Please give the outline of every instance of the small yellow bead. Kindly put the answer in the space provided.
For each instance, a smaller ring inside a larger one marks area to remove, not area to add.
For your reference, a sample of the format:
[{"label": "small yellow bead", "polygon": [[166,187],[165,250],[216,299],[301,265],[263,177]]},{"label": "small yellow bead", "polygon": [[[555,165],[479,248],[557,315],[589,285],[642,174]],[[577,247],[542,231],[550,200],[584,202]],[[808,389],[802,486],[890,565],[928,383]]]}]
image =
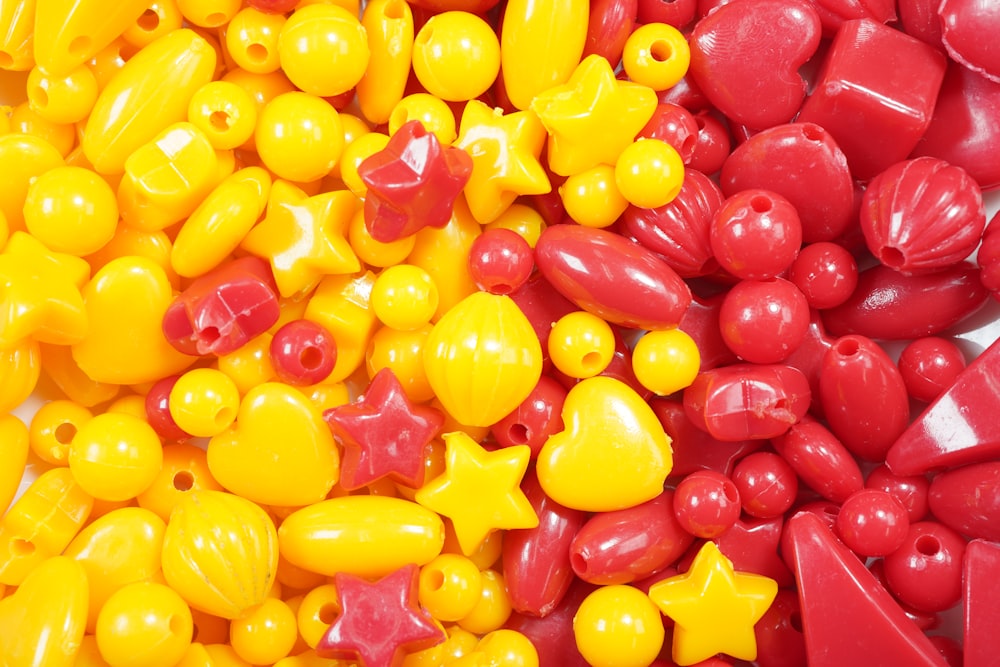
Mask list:
[{"label": "small yellow bead", "polygon": [[80,256],[92,254],[111,241],[117,229],[119,210],[115,194],[106,181],[94,172],[80,167],[57,167],[39,176],[29,187],[24,207],[25,224],[29,232],[54,251]]},{"label": "small yellow bead", "polygon": [[457,137],[457,129],[454,114],[451,109],[444,100],[426,93],[416,93],[405,97],[394,107],[391,113],[388,125],[390,135],[394,134],[398,129],[411,120],[419,120],[427,130],[435,135],[443,146],[451,145]]},{"label": "small yellow bead", "polygon": [[178,7],[185,19],[197,26],[204,28],[217,28],[221,27],[231,20],[239,10],[242,4],[241,0],[177,0]]},{"label": "small yellow bead", "polygon": [[377,132],[372,132],[361,136],[344,148],[339,163],[340,178],[352,193],[362,199],[367,193],[367,186],[362,180],[358,173],[358,165],[372,155],[384,149],[388,143],[390,136]]},{"label": "small yellow bead", "polygon": [[377,278],[372,290],[371,303],[376,315],[386,326],[405,331],[415,330],[427,324],[437,309],[439,301],[437,286],[429,274],[423,269],[413,265],[399,264],[385,269]]},{"label": "small yellow bead", "polygon": [[199,88],[191,99],[188,110],[188,121],[202,131],[216,150],[227,150],[239,147],[245,143],[253,136],[258,116],[257,107],[249,93],[237,84],[225,81],[213,81]]},{"label": "small yellow bead", "polygon": [[557,369],[570,377],[582,379],[597,375],[607,368],[613,358],[615,347],[614,333],[609,324],[599,317],[585,311],[576,311],[560,318],[552,327],[548,341],[548,350],[550,358]]},{"label": "small yellow bead", "polygon": [[360,81],[366,70],[370,57],[367,35],[357,15],[340,6],[329,4],[317,4],[299,8],[288,18],[281,30],[278,45],[281,67],[290,80],[301,90],[322,97],[335,96],[350,90]]},{"label": "small yellow bead", "polygon": [[98,93],[97,81],[92,71],[87,66],[80,66],[64,76],[58,77],[46,74],[36,67],[28,74],[27,91],[30,108],[42,118],[51,123],[62,124],[76,123],[87,117],[96,101]]},{"label": "small yellow bead", "polygon": [[332,584],[324,584],[313,589],[304,596],[297,612],[297,622],[300,635],[310,648],[315,648],[330,624],[334,622],[341,611],[336,587]]},{"label": "small yellow bead", "polygon": [[348,146],[362,136],[371,132],[372,130],[368,123],[357,115],[345,112],[340,114],[340,117],[344,135],[344,147]]},{"label": "small yellow bead", "polygon": [[491,569],[482,571],[482,589],[480,598],[476,605],[470,613],[458,621],[458,625],[469,632],[482,635],[500,628],[507,620],[512,612],[512,607],[506,591],[503,574]]},{"label": "small yellow bead", "polygon": [[609,165],[600,165],[570,176],[558,190],[567,214],[575,221],[583,226],[601,228],[609,226],[614,223],[630,204],[621,193],[615,182],[615,168]]},{"label": "small yellow bead", "polygon": [[599,588],[585,598],[575,616],[573,626],[577,649],[592,667],[646,667],[654,661],[662,649],[665,634],[662,619],[658,609],[646,594],[636,588],[625,585],[612,585]]},{"label": "small yellow bead", "polygon": [[137,50],[167,34],[182,27],[184,18],[177,4],[177,0],[154,0],[132,25],[123,32],[121,37],[128,45]]},{"label": "small yellow bead", "polygon": [[166,585],[149,582],[140,582],[127,585],[110,596],[97,617],[96,639],[102,657],[112,667],[171,667],[179,662],[191,644],[193,629],[191,610],[178,593]]},{"label": "small yellow bead", "polygon": [[162,445],[156,433],[148,423],[128,414],[105,413],[97,416],[80,426],[70,445],[69,458],[69,467],[78,484],[90,495],[102,500],[117,501],[131,499],[144,491],[153,483],[162,465]]},{"label": "small yellow bead", "polygon": [[528,205],[515,203],[510,207],[495,220],[484,226],[484,230],[499,228],[508,229],[517,233],[528,242],[529,246],[534,248],[542,232],[546,227],[544,219],[535,209]]},{"label": "small yellow bead", "polygon": [[647,389],[661,396],[672,394],[689,386],[695,379],[700,367],[700,354],[696,344],[690,336],[679,329],[652,331],[642,336],[635,346],[632,355],[632,367],[638,381]]},{"label": "small yellow bead", "polygon": [[31,135],[43,139],[56,149],[63,158],[68,156],[77,143],[76,125],[69,123],[56,123],[48,120],[31,108],[27,101],[14,108],[10,116],[11,132]]},{"label": "small yellow bead", "polygon": [[287,604],[279,599],[269,598],[242,618],[232,620],[230,627],[230,644],[240,658],[254,665],[272,664],[287,656],[293,647],[298,636],[296,620],[295,616]]},{"label": "small yellow bead", "polygon": [[45,462],[57,466],[67,466],[71,442],[81,426],[91,420],[93,415],[90,410],[72,401],[66,400],[54,400],[42,405],[31,419],[29,430],[29,444],[32,452]]},{"label": "small yellow bead", "polygon": [[496,34],[486,21],[473,14],[462,11],[447,11],[431,17],[418,32],[414,41],[412,57],[413,70],[417,78],[427,91],[433,95],[447,101],[464,101],[476,98],[491,87],[500,70],[500,45]]},{"label": "small yellow bead", "polygon": [[260,114],[254,137],[258,152],[265,166],[281,178],[298,182],[308,182],[320,179],[330,172],[339,158],[343,149],[344,136],[338,113],[329,103],[318,97],[302,92],[283,93],[271,100]]},{"label": "small yellow bead", "polygon": [[235,15],[226,28],[225,41],[226,50],[238,67],[250,72],[264,74],[278,70],[281,65],[278,46],[279,35],[286,21],[282,14],[270,14],[259,11],[251,7],[247,7]]},{"label": "small yellow bead", "polygon": [[645,208],[655,208],[666,205],[675,199],[681,188],[684,177],[684,167],[682,159],[675,149],[666,142],[655,139],[641,139],[634,142],[624,149],[615,166],[615,181],[621,194],[633,205]]},{"label": "small yellow bead", "polygon": [[146,421],[147,415],[145,405],[145,396],[137,394],[127,394],[116,399],[106,408],[105,412],[114,413],[127,414]]},{"label": "small yellow bead", "polygon": [[402,263],[413,249],[415,242],[415,235],[409,235],[388,243],[383,243],[373,238],[369,232],[365,223],[363,209],[353,216],[348,228],[348,240],[358,259],[373,267],[390,267]]},{"label": "small yellow bead", "polygon": [[539,667],[539,659],[537,651],[530,639],[521,633],[510,629],[500,629],[486,634],[477,645],[476,652],[482,653],[486,656],[491,667]]},{"label": "small yellow bead", "polygon": [[418,596],[420,603],[435,619],[445,622],[457,621],[470,614],[476,606],[482,595],[483,577],[478,567],[467,557],[457,554],[441,554],[421,568],[419,580]]},{"label": "small yellow bead", "polygon": [[622,59],[623,66],[630,80],[636,83],[650,87],[655,91],[661,91],[669,89],[682,79],[687,72],[690,62],[690,51],[687,41],[682,33],[672,26],[664,23],[647,23],[634,30],[625,43]]},{"label": "small yellow bead", "polygon": [[187,371],[178,380],[170,392],[169,403],[170,414],[181,429],[197,437],[212,437],[226,430],[235,420],[239,408],[240,396],[236,383],[222,371],[208,368]]},{"label": "small yellow bead", "polygon": [[426,402],[435,396],[430,386],[424,366],[423,351],[432,327],[428,324],[413,330],[404,331],[385,326],[378,329],[372,338],[366,353],[366,361],[369,378],[374,377],[377,372],[383,368],[389,367],[399,380],[408,398],[415,402]]},{"label": "small yellow bead", "polygon": [[178,443],[169,445],[163,448],[163,461],[161,469],[150,486],[142,493],[137,496],[138,505],[153,512],[168,522],[172,510],[185,496],[194,491],[207,490],[221,491],[222,487],[213,477],[208,467],[205,450],[192,444]]}]

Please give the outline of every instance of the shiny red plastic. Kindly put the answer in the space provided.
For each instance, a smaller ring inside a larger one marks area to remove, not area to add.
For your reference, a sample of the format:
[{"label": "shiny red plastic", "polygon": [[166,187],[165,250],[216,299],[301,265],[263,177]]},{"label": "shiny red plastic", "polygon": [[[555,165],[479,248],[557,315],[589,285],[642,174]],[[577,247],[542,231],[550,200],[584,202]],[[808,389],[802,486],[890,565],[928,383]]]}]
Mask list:
[{"label": "shiny red plastic", "polygon": [[795,502],[798,491],[798,480],[795,472],[781,456],[770,452],[757,452],[749,455],[738,462],[733,470],[731,477],[738,490],[743,510],[748,515],[758,518],[770,518],[782,516]]},{"label": "shiny red plastic", "polygon": [[221,356],[237,350],[254,337],[266,331],[278,320],[280,312],[273,275],[267,262],[257,257],[245,257],[225,264],[193,281],[166,310],[162,324],[163,333],[172,346],[182,353],[195,356],[213,354]]},{"label": "shiny red plastic", "polygon": [[738,278],[756,280],[771,278],[783,273],[796,257],[802,242],[802,228],[797,211],[787,199],[773,191],[761,189],[747,189],[728,197],[715,214],[710,230],[710,241],[713,253],[722,268]]},{"label": "shiny red plastic", "polygon": [[603,56],[614,69],[620,63],[624,46],[635,24],[640,2],[636,0],[594,0],[590,5],[590,12],[582,59],[592,54]]},{"label": "shiny red plastic", "polygon": [[717,270],[718,265],[713,256],[710,240],[710,228],[714,215],[724,200],[718,186],[704,174],[694,169],[687,169],[685,175],[684,182],[677,197],[667,205],[653,209],[629,206],[621,218],[623,234],[658,254],[681,276],[687,278],[709,274]]},{"label": "shiny red plastic", "polygon": [[952,340],[936,337],[924,337],[912,341],[901,352],[897,363],[908,393],[911,398],[927,403],[931,402],[952,385],[966,366],[965,358],[960,348]]},{"label": "shiny red plastic", "polygon": [[903,544],[895,551],[884,559],[885,577],[890,590],[900,601],[918,610],[931,612],[942,611],[949,608],[960,600],[961,590],[962,563],[966,542],[958,533],[944,525],[936,522],[926,521],[911,524]]},{"label": "shiny red plastic", "polygon": [[333,370],[337,356],[336,343],[330,331],[318,323],[303,319],[299,319],[287,323],[274,333],[269,350],[271,362],[278,378],[287,384],[302,386],[316,384],[327,378]]},{"label": "shiny red plastic", "polygon": [[832,240],[845,232],[854,220],[852,179],[846,158],[831,135],[821,127],[811,122],[779,125],[755,134],[735,149],[722,166],[720,184],[724,193],[729,196],[746,189],[761,188],[776,192],[790,201],[799,214],[803,240],[808,243]]},{"label": "shiny red plastic", "polygon": [[693,154],[686,166],[706,174],[713,174],[719,171],[730,153],[732,141],[728,128],[721,120],[708,111],[704,111],[695,115],[695,122],[699,129]]},{"label": "shiny red plastic", "polygon": [[797,70],[811,58],[819,45],[821,34],[820,17],[811,3],[804,0],[741,0],[741,2],[724,5],[698,22],[690,38],[691,54],[691,71],[698,85],[717,108],[730,119],[754,129],[765,129],[790,120],[799,108],[806,93],[806,84]]},{"label": "shiny red plastic", "polygon": [[[925,632],[939,628],[943,621],[939,612],[918,610],[913,607],[902,602],[896,597],[897,602],[909,619],[921,630]],[[888,592],[890,589],[886,579],[884,568],[884,559],[872,559],[868,565],[868,569],[872,574]]]},{"label": "shiny red plastic", "polygon": [[984,232],[982,242],[977,253],[977,262],[981,268],[980,278],[984,287],[992,292],[995,299],[1000,289],[1000,221],[1000,211],[989,222]]},{"label": "shiny red plastic", "polygon": [[986,303],[989,293],[980,282],[978,268],[970,262],[963,262],[935,273],[907,276],[881,264],[860,273],[856,291],[846,302],[837,307],[823,311],[823,320],[829,333],[834,335],[859,334],[878,339],[903,340],[938,334],[950,328],[976,312]]},{"label": "shiny red plastic", "polygon": [[[811,310],[810,322],[804,340],[792,354],[785,359],[784,363],[801,371],[806,377],[809,383],[810,389],[814,396],[818,396],[820,374],[822,370],[822,362],[825,355],[835,340],[827,335],[817,310]],[[815,401],[810,408],[814,415],[822,417],[822,409],[819,402]]]},{"label": "shiny red plastic", "polygon": [[689,69],[683,78],[672,87],[662,91],[657,92],[658,102],[663,103],[670,103],[678,105],[688,110],[694,114],[698,114],[711,108],[711,104],[694,82]]},{"label": "shiny red plastic", "polygon": [[427,130],[419,120],[413,120],[406,123],[395,132],[384,149],[368,157],[357,166],[358,175],[368,188],[364,208],[365,224],[371,236],[377,241],[388,243],[413,234],[425,227],[441,228],[448,224],[453,212],[454,202],[470,178],[472,169],[472,159],[464,150],[448,146],[442,146],[434,133]]},{"label": "shiny red plastic", "polygon": [[850,335],[839,338],[825,354],[820,377],[819,397],[825,417],[832,431],[849,451],[865,460],[883,461],[888,450],[909,423],[909,399],[901,374],[892,359],[877,343],[864,336]]},{"label": "shiny red plastic", "polygon": [[640,0],[638,6],[638,21],[643,24],[656,22],[668,24],[680,29],[688,25],[694,18],[697,12],[697,0]]},{"label": "shiny red plastic", "polygon": [[598,585],[623,584],[646,578],[674,563],[694,541],[694,537],[681,526],[674,512],[674,491],[666,490],[658,497],[634,507],[616,511],[597,513],[582,526],[571,543],[569,552],[573,570],[581,579]]},{"label": "shiny red plastic", "polygon": [[927,514],[929,506],[928,501],[929,482],[925,476],[921,475],[900,476],[895,474],[884,464],[875,468],[869,473],[865,483],[866,488],[880,490],[890,494],[907,512],[910,523],[922,520]]},{"label": "shiny red plastic", "polygon": [[561,294],[581,308],[599,316],[609,322],[623,326],[651,330],[676,327],[691,302],[690,290],[677,273],[651,250],[607,230],[567,224],[550,226],[540,235],[535,247],[535,261],[542,274]]},{"label": "shiny red plastic", "polygon": [[733,352],[746,361],[759,364],[770,364],[782,362],[802,344],[810,324],[810,309],[804,295],[794,284],[781,278],[773,278],[765,280],[743,280],[731,288],[723,300],[719,316],[720,328],[724,342]]},{"label": "shiny red plastic", "polygon": [[528,280],[534,268],[534,261],[531,247],[521,235],[507,228],[487,229],[473,241],[469,251],[468,260],[470,276],[480,289],[495,294],[508,295],[516,291]]},{"label": "shiny red plastic", "polygon": [[565,387],[554,379],[546,375],[542,375],[535,387],[518,407],[491,427],[491,433],[499,445],[504,447],[520,445],[527,445],[531,450],[532,458],[536,458],[541,448],[549,436],[561,431],[564,427],[561,414],[567,391]]},{"label": "shiny red plastic", "polygon": [[773,438],[782,434],[805,416],[811,400],[811,395],[806,378],[801,372],[788,366],[772,365],[736,364],[700,373],[692,385],[685,389],[683,399],[685,411],[692,423],[719,440],[730,441]]},{"label": "shiny red plastic", "polygon": [[653,399],[649,404],[672,442],[674,460],[671,474],[679,478],[699,470],[712,470],[729,476],[736,462],[745,456],[761,448],[765,442],[761,440],[744,440],[729,442],[718,440],[694,425],[688,417],[681,402],[665,399]]},{"label": "shiny red plastic", "polygon": [[700,357],[700,370],[703,371],[737,362],[737,358],[724,341],[719,325],[719,315],[725,295],[724,293],[708,298],[693,297],[691,305],[677,327],[688,334],[696,343]]},{"label": "shiny red plastic", "polygon": [[946,663],[924,634],[912,622],[891,596],[850,550],[838,541],[816,516],[801,512],[786,523],[786,542],[791,548],[785,554],[795,574],[801,608],[801,621],[805,637],[809,667],[842,667],[846,665],[906,665],[910,667],[947,667]]},{"label": "shiny red plastic", "polygon": [[556,503],[544,493],[535,474],[529,471],[522,482],[521,488],[538,517],[539,523],[536,528],[508,530],[503,537],[502,558],[507,594],[514,609],[522,614],[544,617],[558,607],[574,580],[574,570],[571,561],[571,545],[587,518],[587,513],[567,508]]},{"label": "shiny red plastic", "polygon": [[510,295],[512,299],[529,321],[539,341],[544,357],[548,359],[547,344],[553,324],[566,314],[579,310],[577,306],[560,294],[556,289],[540,272],[536,272],[520,289]]},{"label": "shiny red plastic", "polygon": [[[689,163],[694,153],[699,129],[692,113],[680,105],[669,103],[660,103],[643,129],[639,131],[638,137],[658,139],[664,141],[672,146],[678,152],[685,164]],[[688,171],[685,175],[685,180],[691,175]]]},{"label": "shiny red plastic", "polygon": [[279,14],[284,14],[293,10],[298,3],[298,0],[246,0],[246,5],[264,13]]},{"label": "shiny red plastic", "polygon": [[799,423],[790,428],[787,433],[771,440],[775,449],[793,468],[805,484],[825,498],[837,503],[843,502],[846,498],[863,487],[863,477],[859,466],[845,446],[823,425],[808,415]]},{"label": "shiny red plastic", "polygon": [[965,667],[988,667],[994,663],[1000,649],[1000,635],[995,631],[1000,625],[1000,607],[996,604],[1000,591],[1000,545],[982,540],[973,540],[966,547],[963,569],[963,606],[964,610],[963,643]]},{"label": "shiny red plastic", "polygon": [[725,532],[714,540],[722,553],[733,562],[735,571],[750,572],[774,579],[781,588],[793,585],[794,581],[791,573],[779,554],[779,549],[784,524],[783,517],[774,517],[766,519],[739,519]]},{"label": "shiny red plastic", "polygon": [[842,246],[832,242],[816,242],[803,247],[789,268],[788,279],[801,290],[811,308],[822,309],[834,307],[843,303],[850,297],[857,285],[858,277],[858,268],[854,257]]},{"label": "shiny red plastic", "polygon": [[945,660],[949,667],[964,667],[965,664],[962,647],[955,639],[944,635],[930,635],[929,638],[932,643]]},{"label": "shiny red plastic", "polygon": [[413,488],[423,486],[425,471],[425,449],[444,423],[444,414],[432,407],[412,404],[406,395],[402,385],[390,368],[383,368],[376,373],[364,394],[353,402],[326,410],[322,416],[343,446],[343,458],[341,464],[340,485],[348,490],[354,490],[378,480],[387,477]]},{"label": "shiny red plastic", "polygon": [[988,461],[1000,457],[1000,421],[996,417],[999,398],[994,388],[1000,369],[1000,341],[993,343],[960,374],[953,384],[922,412],[899,437],[886,455],[886,463],[897,475],[915,475],[938,469]]},{"label": "shiny red plastic", "polygon": [[985,0],[942,0],[937,10],[942,28],[942,42],[952,59],[960,64],[990,80],[1000,82],[1000,52],[992,40],[984,39],[984,35],[995,34],[1000,30],[1000,11],[995,3]]},{"label": "shiny red plastic", "polygon": [[768,610],[754,627],[758,653],[756,662],[759,667],[807,667],[807,653],[802,629],[800,605],[796,591],[787,589],[780,589]]},{"label": "shiny red plastic", "polygon": [[931,480],[928,497],[930,511],[940,522],[969,537],[1000,541],[1000,462],[992,461],[967,466],[940,473]]},{"label": "shiny red plastic", "polygon": [[930,45],[943,50],[943,46],[941,42],[941,26],[937,13],[937,9],[940,4],[939,0],[898,0],[897,4],[898,14],[901,26],[904,32]]},{"label": "shiny red plastic", "polygon": [[836,533],[849,548],[860,556],[869,557],[886,556],[902,546],[909,528],[909,519],[905,508],[888,493],[880,490],[865,488],[854,493],[843,502],[835,524]]},{"label": "shiny red plastic", "polygon": [[673,511],[682,528],[697,537],[708,539],[716,538],[730,528],[740,516],[741,507],[739,493],[736,486],[727,476],[714,471],[703,470],[690,473],[678,483],[673,499]]},{"label": "shiny red plastic", "polygon": [[797,121],[815,123],[825,128],[834,138],[845,155],[855,178],[866,180],[906,157],[913,149],[929,125],[937,94],[944,75],[946,60],[941,53],[924,43],[894,29],[869,19],[845,21],[834,37],[818,82],[802,106]]},{"label": "shiny red plastic", "polygon": [[172,375],[157,381],[147,392],[144,403],[147,422],[153,427],[159,437],[167,441],[183,441],[188,439],[192,436],[179,427],[169,411],[169,395],[180,376]]},{"label": "shiny red plastic", "polygon": [[573,620],[581,603],[597,587],[577,578],[558,606],[547,616],[540,618],[514,612],[507,621],[504,627],[520,632],[530,639],[538,653],[539,665],[559,665],[563,667],[590,667],[589,663],[581,656],[576,646],[573,628]]},{"label": "shiny red plastic", "polygon": [[888,23],[896,19],[896,8],[894,0],[812,0],[820,16],[825,36],[832,36],[845,21],[855,19],[868,18],[881,23]]},{"label": "shiny red plastic", "polygon": [[873,179],[861,199],[860,222],[868,248],[884,265],[905,273],[921,273],[954,265],[969,256],[979,244],[986,222],[981,192],[977,183],[962,169],[937,158],[921,157],[894,164]]}]

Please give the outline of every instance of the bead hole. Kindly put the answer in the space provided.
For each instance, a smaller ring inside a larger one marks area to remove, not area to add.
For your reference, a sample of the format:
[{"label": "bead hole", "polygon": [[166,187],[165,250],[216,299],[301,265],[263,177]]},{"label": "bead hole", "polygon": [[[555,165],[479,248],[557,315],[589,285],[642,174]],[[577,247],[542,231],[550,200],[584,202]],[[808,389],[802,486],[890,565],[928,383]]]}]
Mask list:
[{"label": "bead hole", "polygon": [[299,361],[302,367],[308,370],[315,370],[320,367],[323,361],[323,355],[321,351],[314,347],[306,347],[300,352]]},{"label": "bead hole", "polygon": [[393,0],[384,6],[384,16],[389,19],[398,20],[403,19],[405,15],[403,7],[404,3],[400,0]]},{"label": "bead hole", "polygon": [[801,615],[799,611],[793,611],[789,616],[789,623],[792,628],[796,631],[801,633],[803,630],[802,624]]},{"label": "bead hole", "polygon": [[934,556],[938,554],[941,548],[939,541],[934,537],[929,535],[919,536],[915,544],[916,550],[921,554],[927,556]]},{"label": "bead hole", "polygon": [[431,41],[433,34],[433,28],[426,26],[420,30],[414,43],[421,45],[425,45]]},{"label": "bead hole", "polygon": [[845,357],[853,356],[859,352],[859,346],[856,340],[850,339],[842,340],[836,343],[836,349],[838,353]]},{"label": "bead hole", "polygon": [[226,111],[218,110],[211,113],[209,117],[209,123],[216,130],[224,132],[231,128],[231,117]]},{"label": "bead hole", "polygon": [[0,51],[0,69],[8,69],[12,67],[14,63],[14,59],[12,55],[8,52],[4,51]]},{"label": "bead hole", "polygon": [[210,345],[216,342],[220,337],[220,332],[218,328],[214,327],[207,327],[201,331],[199,338],[206,344]]},{"label": "bead hole", "polygon": [[182,618],[176,615],[171,615],[168,620],[168,626],[169,632],[173,635],[178,635],[182,632],[183,622]]},{"label": "bead hole", "polygon": [[71,443],[77,432],[77,428],[73,423],[65,422],[56,427],[54,434],[55,440],[62,445],[68,445]]},{"label": "bead hole", "polygon": [[431,591],[438,591],[444,586],[444,573],[437,569],[427,571],[426,587]]},{"label": "bead hole", "polygon": [[214,12],[205,17],[205,27],[208,27],[212,28],[220,26],[226,22],[226,17],[224,13],[220,12]]},{"label": "bead hole", "polygon": [[191,490],[194,485],[194,477],[192,473],[188,471],[180,471],[175,474],[172,480],[173,487],[178,491],[185,492]]},{"label": "bead hole", "polygon": [[228,425],[233,421],[234,415],[234,410],[230,407],[221,407],[216,411],[214,418],[215,424],[219,426],[224,426]]},{"label": "bead hole", "polygon": [[803,128],[803,136],[808,140],[817,142],[822,141],[823,136],[820,128],[812,125],[805,125]]},{"label": "bead hole", "polygon": [[41,86],[37,86],[32,90],[31,97],[32,102],[35,106],[43,108],[48,106],[49,100],[47,93]]},{"label": "bead hole", "polygon": [[753,210],[758,213],[765,213],[771,210],[772,206],[771,200],[764,196],[751,197],[750,205]]},{"label": "bead hole", "polygon": [[600,367],[602,359],[601,354],[595,351],[592,351],[585,354],[581,361],[582,368],[588,373]]},{"label": "bead hole", "polygon": [[322,605],[318,611],[318,617],[321,622],[328,625],[333,623],[339,614],[339,607],[334,603],[329,603]]},{"label": "bead hole", "polygon": [[138,19],[137,18],[136,24],[140,29],[146,32],[151,32],[155,30],[159,27],[160,19],[159,15],[152,9],[146,9]]},{"label": "bead hole", "polygon": [[497,295],[509,295],[512,291],[512,286],[502,283],[498,283],[491,286],[490,288],[492,292]]},{"label": "bead hole", "polygon": [[70,43],[68,48],[71,55],[78,57],[85,55],[90,50],[92,42],[90,37],[85,35],[80,35],[73,39]]},{"label": "bead hole", "polygon": [[723,495],[729,502],[735,504],[740,502],[739,493],[734,483],[728,481],[723,484]]},{"label": "bead hole", "polygon": [[523,424],[513,424],[508,430],[507,435],[510,442],[520,445],[522,444],[526,444],[529,438],[529,432],[527,426]]},{"label": "bead hole", "polygon": [[11,540],[9,547],[12,554],[17,557],[30,557],[35,551],[35,545],[30,541],[19,538]]},{"label": "bead hole", "polygon": [[898,248],[887,246],[880,249],[879,253],[879,258],[882,263],[892,268],[899,268],[904,264],[905,258],[903,254]]},{"label": "bead hole", "polygon": [[832,519],[836,519],[839,515],[839,507],[834,505],[826,505],[822,508],[822,512],[828,517]]},{"label": "bead hole", "polygon": [[269,56],[269,51],[265,45],[258,43],[250,43],[246,49],[246,54],[248,59],[255,63],[262,63],[266,61]]},{"label": "bead hole", "polygon": [[656,40],[650,46],[650,54],[653,59],[658,62],[664,62],[670,60],[673,56],[673,50],[669,42],[662,40]]},{"label": "bead hole", "polygon": [[587,574],[589,570],[588,566],[588,562],[586,558],[582,553],[574,552],[570,554],[571,565],[572,569],[580,575]]}]

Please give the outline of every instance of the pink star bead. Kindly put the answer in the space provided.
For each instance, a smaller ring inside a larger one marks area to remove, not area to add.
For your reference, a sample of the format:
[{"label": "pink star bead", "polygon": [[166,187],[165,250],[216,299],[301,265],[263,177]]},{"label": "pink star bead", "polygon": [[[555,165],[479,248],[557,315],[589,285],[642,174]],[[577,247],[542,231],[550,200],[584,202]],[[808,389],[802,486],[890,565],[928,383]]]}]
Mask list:
[{"label": "pink star bead", "polygon": [[360,667],[399,667],[408,653],[432,647],[444,641],[446,636],[443,630],[418,603],[418,579],[419,569],[414,563],[401,568],[373,583],[352,575],[341,573],[334,574],[334,583],[338,594],[341,611],[316,646],[316,654],[323,658],[359,661]]},{"label": "pink star bead", "polygon": [[413,488],[422,487],[424,480],[424,452],[427,445],[442,426],[445,417],[436,408],[413,405],[407,397],[400,382],[389,368],[383,368],[374,377],[364,395],[354,402],[327,410],[323,417],[344,446],[340,480],[341,487],[350,491],[387,477]]}]

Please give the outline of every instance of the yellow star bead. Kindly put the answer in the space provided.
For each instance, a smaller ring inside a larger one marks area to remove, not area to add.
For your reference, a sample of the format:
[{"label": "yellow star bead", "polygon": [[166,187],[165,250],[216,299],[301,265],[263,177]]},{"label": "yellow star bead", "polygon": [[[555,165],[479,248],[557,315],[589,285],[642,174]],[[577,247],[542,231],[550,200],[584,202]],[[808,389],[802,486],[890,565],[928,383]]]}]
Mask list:
[{"label": "yellow star bead", "polygon": [[499,108],[492,108],[477,100],[472,100],[467,103],[463,114],[458,138],[453,145],[464,150],[472,157],[473,167],[470,179],[464,190],[472,216],[481,224],[492,222],[511,206],[518,195],[545,194],[551,189],[548,177],[539,160],[546,136],[545,129],[535,114],[527,110],[504,115]]},{"label": "yellow star bead", "polygon": [[282,296],[287,297],[311,291],[325,275],[352,274],[360,270],[361,266],[346,237],[347,226],[357,207],[359,201],[351,192],[344,190],[323,193],[310,197],[301,190],[288,182],[276,180],[272,186],[265,219],[248,234],[242,243],[243,249],[270,262],[277,286]]},{"label": "yellow star bead", "polygon": [[765,613],[774,599],[778,589],[775,580],[759,575],[735,572],[731,561],[722,554],[714,543],[709,541],[700,549],[687,573],[658,582],[649,589],[649,596],[662,612],[675,621],[672,650],[672,659],[679,665],[691,665],[721,653],[752,662],[758,656],[753,626]]},{"label": "yellow star bead", "polygon": [[90,278],[90,266],[84,259],[61,253],[51,251],[31,235],[18,231],[11,236],[0,257],[0,304],[0,347],[9,347],[31,336],[38,342],[66,345],[79,342],[86,336],[88,322],[80,290]]},{"label": "yellow star bead", "polygon": [[650,119],[657,105],[657,96],[653,90],[643,85],[617,80],[607,60],[600,56],[590,55],[580,63],[567,83],[549,89],[535,97],[530,107],[538,116],[550,136],[548,152],[549,168],[558,175],[570,176],[602,164],[613,165],[626,147],[632,143],[636,135]]},{"label": "yellow star bead", "polygon": [[415,493],[415,500],[422,506],[451,519],[460,548],[467,555],[474,553],[495,529],[532,528],[538,526],[538,518],[532,506],[520,489],[520,484],[529,462],[530,450],[527,446],[519,445],[488,452],[462,431],[443,434],[446,445],[446,468],[444,473],[427,484]]}]

